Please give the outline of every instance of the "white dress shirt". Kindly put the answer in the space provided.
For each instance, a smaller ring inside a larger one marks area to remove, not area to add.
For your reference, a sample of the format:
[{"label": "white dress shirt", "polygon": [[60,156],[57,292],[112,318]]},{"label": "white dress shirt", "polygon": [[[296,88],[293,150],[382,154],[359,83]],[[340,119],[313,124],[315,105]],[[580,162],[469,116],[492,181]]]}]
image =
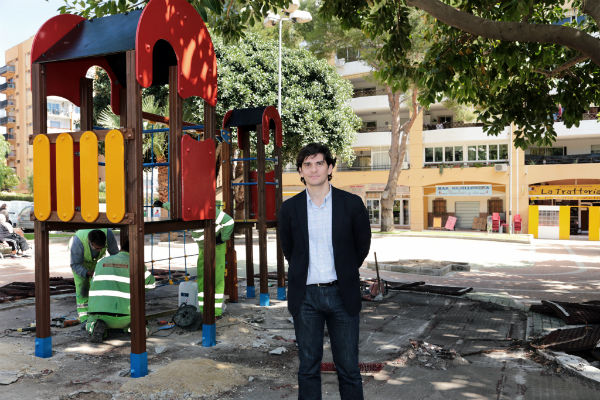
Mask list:
[{"label": "white dress shirt", "polygon": [[307,216],[309,240],[309,264],[306,284],[327,283],[337,280],[337,276],[335,268],[332,240],[332,190],[330,184],[330,189],[323,202],[320,206],[316,206],[312,201],[308,190],[306,191],[307,197]]}]

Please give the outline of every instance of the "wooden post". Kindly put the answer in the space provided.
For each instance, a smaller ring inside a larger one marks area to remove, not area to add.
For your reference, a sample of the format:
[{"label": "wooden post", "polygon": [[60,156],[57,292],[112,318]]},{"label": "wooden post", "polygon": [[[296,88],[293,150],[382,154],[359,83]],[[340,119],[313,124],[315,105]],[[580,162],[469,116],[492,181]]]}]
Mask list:
[{"label": "wooden post", "polygon": [[[246,260],[247,298],[255,298],[254,268],[253,261],[253,225],[248,223],[246,228],[244,228],[245,240]],[[238,135],[241,135],[242,139],[242,145],[243,149],[241,153],[241,158],[247,158],[251,157],[250,144],[250,133],[246,130],[238,126]],[[246,185],[243,186],[244,196],[244,219],[247,220],[251,219],[251,213],[252,203],[250,186]],[[243,164],[243,182],[248,183],[250,182],[250,162],[246,160]]]},{"label": "wooden post", "polygon": [[[127,128],[127,103],[126,99],[127,97],[127,93],[125,88],[121,87],[119,94],[120,103],[119,116],[120,120],[118,125],[122,128]],[[129,228],[126,226],[120,228],[120,247],[122,247],[125,242],[129,240]],[[128,195],[126,201],[129,202],[129,197]],[[130,207],[127,205],[126,203],[126,207]]]},{"label": "wooden post", "polygon": [[[203,318],[202,341],[204,347],[214,346],[216,343],[216,334],[214,309],[215,305],[215,248],[216,244],[215,229],[215,219],[206,220],[204,230],[204,275]],[[214,139],[215,135],[216,121],[216,113],[215,108],[204,101],[204,139]]]},{"label": "wooden post", "polygon": [[[277,256],[277,271],[278,293],[278,300],[286,300],[285,272],[284,257],[280,242],[279,228],[278,227],[276,232]],[[277,183],[276,190],[276,218],[278,218],[278,214],[282,204],[282,155],[281,148],[276,145],[276,137],[274,143],[274,149],[273,153],[276,160],[274,177]]]},{"label": "wooden post", "polygon": [[93,80],[85,77],[80,79],[80,123],[81,131],[93,130]]},{"label": "wooden post", "polygon": [[[49,276],[49,236],[46,223],[42,221],[36,220],[35,225],[34,241],[35,247],[35,288],[36,322],[35,356],[43,358],[47,358],[52,356],[52,343],[50,325],[50,299]],[[45,66],[42,64],[35,63],[31,66],[32,74],[32,81],[33,129],[34,135],[47,133],[47,100]]]},{"label": "wooden post", "polygon": [[262,139],[262,125],[256,125],[257,139],[257,226],[259,241],[259,260],[260,282],[260,306],[270,306],[268,287],[267,241],[266,210],[265,173],[266,175],[265,160],[265,146]]},{"label": "wooden post", "polygon": [[[223,194],[224,210],[229,216],[233,217],[233,190],[231,185],[232,179],[231,148],[231,137],[229,143],[222,141],[221,153]],[[234,236],[232,233],[230,240],[227,241],[225,283],[225,294],[227,294],[230,302],[237,302],[238,300],[237,262],[235,248]]]},{"label": "wooden post", "polygon": [[168,157],[169,163],[169,177],[170,185],[169,189],[170,199],[170,214],[172,220],[178,220],[182,218],[181,199],[182,199],[181,178],[181,157],[182,119],[182,113],[183,101],[177,92],[178,82],[178,76],[177,65],[169,66],[169,153]]},{"label": "wooden post", "polygon": [[126,97],[120,100],[127,103],[126,118],[128,128],[133,131],[133,140],[127,141],[126,156],[126,164],[127,206],[128,212],[133,213],[133,223],[129,226],[128,231],[130,250],[130,280],[131,328],[131,377],[141,377],[148,374],[145,335],[145,304],[144,265],[144,235],[142,173],[142,127],[141,88],[136,79],[135,62],[135,50],[128,50],[126,54]]}]

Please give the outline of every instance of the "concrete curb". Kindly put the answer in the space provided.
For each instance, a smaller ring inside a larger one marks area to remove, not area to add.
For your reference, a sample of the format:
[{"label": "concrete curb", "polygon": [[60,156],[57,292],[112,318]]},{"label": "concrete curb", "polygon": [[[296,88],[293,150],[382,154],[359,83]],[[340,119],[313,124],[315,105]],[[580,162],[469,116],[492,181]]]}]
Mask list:
[{"label": "concrete curb", "polygon": [[580,357],[556,351],[544,350],[537,349],[536,352],[546,359],[557,363],[571,373],[591,382],[596,385],[600,385],[600,369],[590,365],[588,361]]},{"label": "concrete curb", "polygon": [[376,231],[372,231],[372,235],[380,238],[389,236],[400,237],[415,237],[438,238],[463,239],[472,240],[480,240],[517,243],[530,244],[533,238],[533,234],[500,234],[496,233],[490,234],[486,232],[479,233],[465,232],[456,232],[414,231],[405,231],[389,233],[381,233]]}]

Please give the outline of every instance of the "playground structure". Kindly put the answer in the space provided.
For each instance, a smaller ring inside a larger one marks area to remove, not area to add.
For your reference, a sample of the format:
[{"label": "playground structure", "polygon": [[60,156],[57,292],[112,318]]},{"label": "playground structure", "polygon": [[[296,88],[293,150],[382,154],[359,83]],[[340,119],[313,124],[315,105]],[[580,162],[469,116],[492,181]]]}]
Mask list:
[{"label": "playground structure", "polygon": [[[223,188],[223,197],[226,213],[233,216],[234,197],[233,193],[235,186],[243,186],[244,200],[243,219],[235,220],[236,228],[244,231],[246,255],[247,298],[255,298],[253,254],[253,238],[252,231],[255,224],[258,231],[259,240],[260,306],[269,306],[267,251],[267,227],[277,227],[277,214],[282,202],[282,160],[281,156],[282,138],[281,120],[276,107],[266,107],[232,110],[228,111],[223,119],[223,131],[228,131],[233,127],[237,127],[238,147],[241,152],[241,158],[232,158],[231,143],[226,141],[222,144]],[[226,291],[231,301],[237,301],[237,269],[234,252],[234,237],[227,244]],[[279,241],[278,229],[276,233],[277,253],[277,296],[279,300],[286,300],[284,257]],[[232,166],[234,162],[243,162],[243,178],[241,182],[232,182]],[[265,146],[269,144],[270,130],[274,130],[273,150],[272,157],[266,158]],[[252,156],[250,141],[250,133],[253,129],[256,133],[256,156]],[[255,181],[252,181],[250,165],[255,160],[257,167]],[[274,163],[274,171],[266,173],[266,161]],[[250,211],[254,211],[253,219]],[[255,188],[254,194],[251,188]]]},{"label": "playground structure", "polygon": [[[216,162],[215,147],[217,83],[217,64],[212,42],[203,21],[190,4],[183,0],[151,0],[143,10],[90,20],[67,14],[53,17],[42,26],[34,39],[31,55],[32,68],[34,172],[36,307],[36,327],[35,356],[48,358],[53,354],[50,325],[49,268],[49,231],[104,227],[121,228],[121,240],[128,236],[130,244],[131,330],[131,377],[140,377],[148,374],[145,334],[144,234],[203,228],[205,233],[204,262],[204,304],[202,342],[205,347],[215,345],[214,277]],[[141,87],[169,84],[169,180],[170,220],[144,222]],[[85,77],[87,70],[94,65],[102,67],[111,79],[111,108],[120,118],[120,130],[92,130],[92,80]],[[81,108],[81,131],[48,135],[46,123],[46,98],[49,94],[66,98]],[[182,100],[192,95],[204,98],[204,138],[199,142],[182,133]],[[98,211],[98,141],[104,141],[106,162],[106,214]]]}]

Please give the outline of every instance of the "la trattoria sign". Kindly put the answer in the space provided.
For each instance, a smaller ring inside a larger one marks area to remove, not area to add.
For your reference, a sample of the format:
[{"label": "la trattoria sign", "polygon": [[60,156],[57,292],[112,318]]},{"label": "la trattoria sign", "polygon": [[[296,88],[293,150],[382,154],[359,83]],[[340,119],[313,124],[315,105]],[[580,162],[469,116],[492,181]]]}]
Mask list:
[{"label": "la trattoria sign", "polygon": [[565,200],[600,200],[600,185],[543,185],[541,186],[531,186],[529,189],[529,198],[533,200],[558,199]]}]

